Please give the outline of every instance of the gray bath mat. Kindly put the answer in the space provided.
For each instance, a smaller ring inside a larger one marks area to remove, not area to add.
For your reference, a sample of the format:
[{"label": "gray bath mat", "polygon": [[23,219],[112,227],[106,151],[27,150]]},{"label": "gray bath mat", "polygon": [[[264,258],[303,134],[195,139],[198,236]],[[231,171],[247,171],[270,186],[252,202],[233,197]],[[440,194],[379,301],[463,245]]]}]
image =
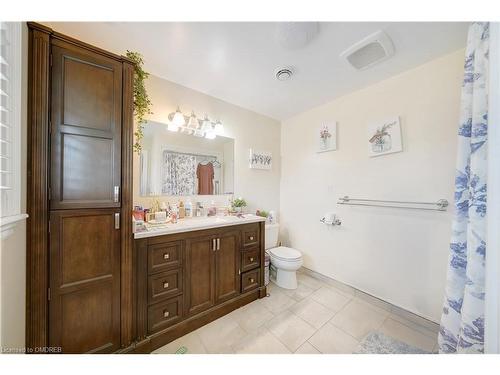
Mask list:
[{"label": "gray bath mat", "polygon": [[387,336],[380,332],[370,332],[362,341],[354,353],[359,354],[431,354],[428,352],[405,343],[397,340],[391,337]]}]

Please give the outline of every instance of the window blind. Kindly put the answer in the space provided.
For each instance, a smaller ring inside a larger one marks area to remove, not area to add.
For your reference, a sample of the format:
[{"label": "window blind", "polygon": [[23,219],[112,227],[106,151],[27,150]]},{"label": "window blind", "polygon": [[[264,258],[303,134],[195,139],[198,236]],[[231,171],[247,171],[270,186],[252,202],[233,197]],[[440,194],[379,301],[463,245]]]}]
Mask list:
[{"label": "window blind", "polygon": [[21,27],[20,23],[0,22],[0,217],[6,217],[20,214],[20,151],[21,145],[20,134],[21,110],[20,105],[21,83],[21,50],[20,39]]}]

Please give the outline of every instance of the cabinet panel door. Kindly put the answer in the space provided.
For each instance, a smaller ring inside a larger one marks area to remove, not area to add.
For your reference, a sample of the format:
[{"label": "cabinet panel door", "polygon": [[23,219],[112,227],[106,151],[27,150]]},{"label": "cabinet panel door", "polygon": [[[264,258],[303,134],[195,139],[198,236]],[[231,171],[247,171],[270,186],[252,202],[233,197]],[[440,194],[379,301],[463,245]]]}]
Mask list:
[{"label": "cabinet panel door", "polygon": [[209,308],[214,305],[215,295],[215,259],[214,236],[197,237],[186,239],[186,286],[185,290],[186,298],[186,314],[193,315]]},{"label": "cabinet panel door", "polygon": [[50,251],[49,268],[50,272],[49,333],[50,346],[62,347],[63,353],[110,352],[119,348],[120,344],[120,230],[115,228],[115,213],[120,211],[116,209],[101,209],[80,211],[71,210],[52,212],[50,219]]},{"label": "cabinet panel door", "polygon": [[118,62],[87,50],[56,40],[52,48],[53,63],[52,67],[51,142],[51,194],[50,209],[88,208],[105,207],[120,207],[120,202],[121,114],[122,65]]},{"label": "cabinet panel door", "polygon": [[216,263],[215,270],[216,268],[216,304],[232,298],[239,294],[240,290],[240,277],[239,273],[240,263],[240,247],[239,245],[240,231],[232,231],[230,232],[226,232],[218,236],[218,242],[215,259]]}]

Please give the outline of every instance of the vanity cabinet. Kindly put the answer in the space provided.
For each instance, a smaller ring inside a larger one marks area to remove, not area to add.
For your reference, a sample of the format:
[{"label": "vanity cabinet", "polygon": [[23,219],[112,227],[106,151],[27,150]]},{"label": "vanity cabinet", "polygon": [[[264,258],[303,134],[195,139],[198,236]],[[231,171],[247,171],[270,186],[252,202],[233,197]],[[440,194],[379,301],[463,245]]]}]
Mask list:
[{"label": "vanity cabinet", "polygon": [[264,282],[264,222],[259,222],[150,237],[135,240],[137,288],[136,293],[136,323],[137,335],[136,352],[149,352],[237,308],[258,298],[263,298],[267,294]]}]

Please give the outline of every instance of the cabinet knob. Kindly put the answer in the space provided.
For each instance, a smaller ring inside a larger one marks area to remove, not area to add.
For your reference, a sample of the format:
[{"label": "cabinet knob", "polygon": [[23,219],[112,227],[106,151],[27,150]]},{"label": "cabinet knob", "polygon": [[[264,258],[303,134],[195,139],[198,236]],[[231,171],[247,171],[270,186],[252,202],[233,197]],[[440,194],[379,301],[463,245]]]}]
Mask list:
[{"label": "cabinet knob", "polygon": [[250,262],[253,262],[254,260],[253,256],[252,258],[251,256],[249,259]]},{"label": "cabinet knob", "polygon": [[169,253],[165,253],[163,256],[164,259],[167,260],[170,258]]},{"label": "cabinet knob", "polygon": [[255,239],[253,238],[255,237],[251,236],[248,238],[252,241]]},{"label": "cabinet knob", "polygon": [[170,314],[169,311],[165,310],[163,312],[163,317],[165,318],[169,317]]},{"label": "cabinet knob", "polygon": [[163,284],[163,288],[168,288],[169,287],[169,283],[168,282],[164,282]]},{"label": "cabinet knob", "polygon": [[250,278],[250,283],[254,283],[255,281],[255,279],[254,278]]}]

